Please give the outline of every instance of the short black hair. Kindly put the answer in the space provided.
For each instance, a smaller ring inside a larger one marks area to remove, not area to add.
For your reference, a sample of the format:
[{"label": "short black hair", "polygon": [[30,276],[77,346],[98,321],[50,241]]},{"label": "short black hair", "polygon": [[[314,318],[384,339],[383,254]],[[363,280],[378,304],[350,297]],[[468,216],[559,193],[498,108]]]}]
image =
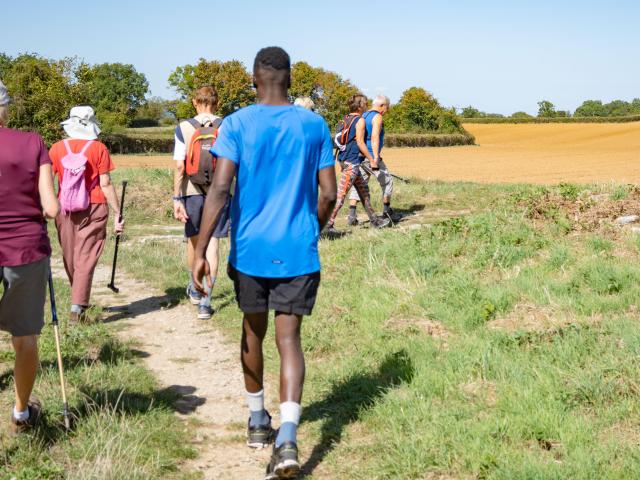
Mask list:
[{"label": "short black hair", "polygon": [[280,47],[267,47],[260,50],[255,57],[254,66],[254,71],[260,68],[268,68],[279,71],[291,71],[291,62],[288,53]]}]

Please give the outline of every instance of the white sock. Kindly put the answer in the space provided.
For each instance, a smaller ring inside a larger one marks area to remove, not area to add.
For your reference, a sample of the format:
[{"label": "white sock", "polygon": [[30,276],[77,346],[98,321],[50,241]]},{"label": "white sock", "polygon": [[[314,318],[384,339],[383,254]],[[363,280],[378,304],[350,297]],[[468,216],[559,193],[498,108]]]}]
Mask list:
[{"label": "white sock", "polygon": [[17,411],[16,406],[14,406],[13,411],[13,415],[16,420],[20,422],[26,421],[29,417],[29,411],[28,407],[25,411],[21,412]]},{"label": "white sock", "polygon": [[301,405],[298,403],[290,401],[280,403],[280,420],[281,424],[288,423],[293,423],[298,426],[300,420],[301,414]]},{"label": "white sock", "polygon": [[255,412],[259,412],[264,410],[264,390],[260,390],[259,392],[254,393],[246,392],[247,403],[250,411]]}]

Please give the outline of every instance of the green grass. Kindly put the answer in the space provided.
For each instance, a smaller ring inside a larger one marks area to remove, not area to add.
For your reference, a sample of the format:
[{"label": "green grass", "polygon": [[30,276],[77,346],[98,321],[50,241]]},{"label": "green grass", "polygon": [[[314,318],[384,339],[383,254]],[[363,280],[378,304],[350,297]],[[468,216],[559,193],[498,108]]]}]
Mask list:
[{"label": "green grass", "polygon": [[[324,274],[316,309],[302,326],[307,365],[301,443],[306,470],[323,478],[381,479],[394,478],[567,479],[623,479],[640,477],[640,369],[640,334],[636,304],[640,294],[640,239],[617,228],[574,229],[576,222],[562,204],[539,206],[544,197],[577,203],[589,192],[603,194],[607,201],[623,201],[634,192],[616,185],[539,187],[523,185],[500,186],[416,181],[397,187],[396,208],[416,214],[407,223],[411,228],[375,231],[357,227],[340,239],[320,242]],[[172,294],[180,302],[188,276],[184,266],[184,243],[167,241],[135,242],[136,236],[161,232],[163,225],[175,225],[170,218],[170,170],[128,171],[116,175],[130,180],[129,234],[121,249],[121,264],[129,273]],[[228,278],[221,272],[213,301],[218,310],[213,322],[234,342],[240,338],[240,317]],[[152,392],[153,381],[138,369],[124,385],[125,392]],[[102,378],[128,378],[113,368],[138,368],[127,356],[119,363],[102,363]],[[271,329],[266,351],[268,375],[276,382],[278,367]],[[39,465],[60,458],[50,448]],[[50,398],[55,403],[54,371],[50,371]],[[114,387],[94,385],[93,392]],[[147,422],[147,412],[136,418]],[[72,382],[83,383],[80,374]],[[277,391],[267,392],[275,400]]]},{"label": "green grass", "polygon": [[[321,242],[323,279],[315,314],[304,321],[303,336],[308,365],[302,429],[304,453],[312,457],[305,468],[336,478],[425,478],[428,473],[482,479],[634,478],[640,475],[640,455],[636,447],[640,438],[640,372],[637,367],[640,353],[640,333],[635,305],[640,295],[639,241],[629,234],[610,229],[576,233],[561,206],[552,207],[543,221],[532,219],[527,204],[550,192],[566,201],[574,201],[588,190],[618,201],[627,197],[628,189],[617,185],[538,187],[522,185],[498,186],[415,182],[398,188],[397,208],[417,212],[414,229],[377,231],[358,228],[339,240]],[[180,289],[187,280],[181,246],[159,241],[153,249],[125,248],[130,273],[144,271],[144,277],[165,290]],[[239,313],[232,299],[231,283],[221,274],[216,303],[222,306],[214,320],[233,338],[239,338]],[[277,356],[270,337],[267,354],[269,374],[276,379]],[[519,317],[549,318],[550,324],[525,322]]]},{"label": "green grass", "polygon": [[[176,396],[159,388],[154,378],[142,365],[132,349],[116,340],[105,325],[98,324],[67,327],[65,322],[61,326],[63,354],[70,406],[75,419],[72,431],[65,434],[61,418],[62,404],[52,329],[47,312],[46,325],[40,340],[41,370],[37,379],[34,393],[43,401],[45,413],[42,425],[36,432],[15,438],[8,435],[8,422],[3,422],[0,431],[0,479],[108,479],[195,478],[179,472],[179,463],[196,455],[190,444],[186,424],[176,419],[172,405]],[[13,404],[13,384],[12,377],[13,353],[10,349],[8,336],[4,335],[0,357],[0,408],[6,421]],[[65,282],[55,281],[60,317],[68,311],[69,290]]]}]

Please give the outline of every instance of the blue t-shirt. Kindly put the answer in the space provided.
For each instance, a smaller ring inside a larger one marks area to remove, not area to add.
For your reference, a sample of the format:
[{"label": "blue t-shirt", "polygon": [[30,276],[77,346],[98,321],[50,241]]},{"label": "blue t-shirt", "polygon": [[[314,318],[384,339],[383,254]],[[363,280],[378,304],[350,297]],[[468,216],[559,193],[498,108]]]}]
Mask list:
[{"label": "blue t-shirt", "polygon": [[286,106],[252,105],[236,112],[224,120],[217,139],[211,151],[215,156],[227,158],[236,164],[236,187],[231,209],[231,241],[230,264],[242,273],[256,277],[283,278],[309,274],[320,271],[318,249],[319,227],[317,215],[318,201],[318,171],[334,165],[330,132],[322,117],[301,107]]}]

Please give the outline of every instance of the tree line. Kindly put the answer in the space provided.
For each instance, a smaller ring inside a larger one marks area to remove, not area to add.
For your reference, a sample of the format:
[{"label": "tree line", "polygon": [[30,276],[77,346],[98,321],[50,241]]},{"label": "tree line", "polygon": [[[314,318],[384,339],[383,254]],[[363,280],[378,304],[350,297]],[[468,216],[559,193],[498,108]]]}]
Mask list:
[{"label": "tree line", "polygon": [[[554,104],[548,100],[543,100],[538,103],[537,118],[567,118],[576,117],[580,118],[593,117],[622,117],[640,115],[640,98],[635,98],[630,102],[619,100],[615,100],[609,103],[604,103],[600,100],[586,100],[572,113],[569,111],[557,110]],[[499,114],[483,112],[471,106],[462,109],[461,113],[461,117],[466,118],[511,118],[515,119],[532,118],[536,118],[534,116],[522,111],[516,112],[509,116]]]},{"label": "tree line", "polygon": [[[14,128],[38,130],[49,144],[63,135],[59,124],[67,115],[73,105],[86,104],[93,106],[104,131],[111,132],[127,127],[165,125],[175,124],[178,119],[188,118],[195,113],[190,101],[191,92],[200,85],[216,86],[219,96],[219,114],[225,116],[256,101],[251,74],[242,62],[236,60],[226,61],[201,59],[196,63],[177,67],[169,76],[168,83],[178,94],[178,100],[167,100],[157,97],[149,97],[149,86],[146,76],[130,64],[114,63],[90,64],[78,58],[48,59],[35,54],[24,54],[13,57],[0,52],[0,77],[6,85],[13,99],[11,110],[10,126]],[[388,132],[403,133],[460,133],[464,131],[455,110],[445,108],[423,87],[411,87],[404,92],[399,102],[392,106],[384,120]],[[323,116],[332,129],[347,112],[347,98],[360,91],[357,86],[337,73],[301,61],[292,66],[291,97],[308,96],[315,102],[317,112]]]}]

